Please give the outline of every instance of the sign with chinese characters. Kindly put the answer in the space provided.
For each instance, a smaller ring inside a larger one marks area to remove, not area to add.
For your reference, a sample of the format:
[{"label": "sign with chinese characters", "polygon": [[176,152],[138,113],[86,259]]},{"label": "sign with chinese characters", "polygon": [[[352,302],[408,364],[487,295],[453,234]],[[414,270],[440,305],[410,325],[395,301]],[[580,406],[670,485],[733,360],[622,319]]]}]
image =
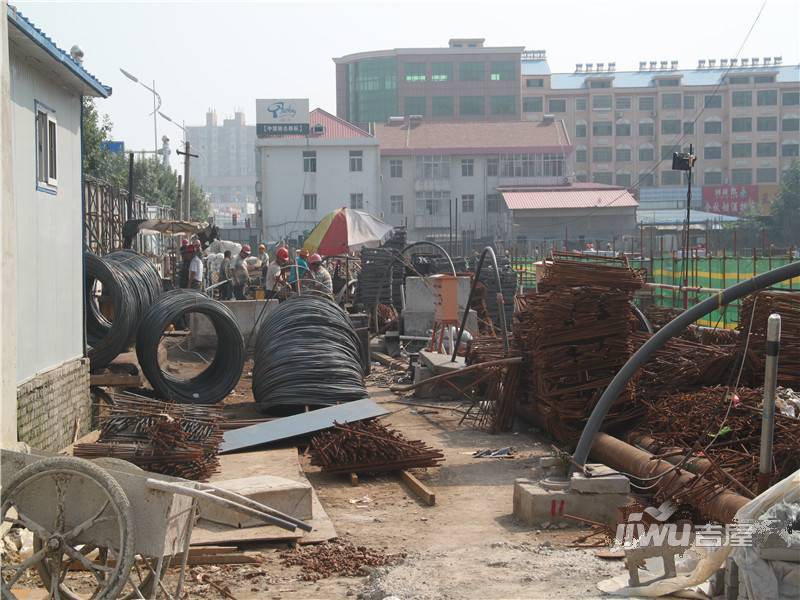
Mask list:
[{"label": "sign with chinese characters", "polygon": [[101,148],[111,153],[120,154],[125,154],[125,143],[122,141],[107,141],[101,141],[100,144]]},{"label": "sign with chinese characters", "polygon": [[771,201],[768,195],[759,195],[759,185],[715,185],[713,186],[703,186],[702,190],[703,206],[706,211],[719,214],[738,216],[763,215],[769,214]]},{"label": "sign with chinese characters", "polygon": [[256,99],[256,132],[258,137],[265,137],[296,134],[305,135],[309,133],[309,99]]}]

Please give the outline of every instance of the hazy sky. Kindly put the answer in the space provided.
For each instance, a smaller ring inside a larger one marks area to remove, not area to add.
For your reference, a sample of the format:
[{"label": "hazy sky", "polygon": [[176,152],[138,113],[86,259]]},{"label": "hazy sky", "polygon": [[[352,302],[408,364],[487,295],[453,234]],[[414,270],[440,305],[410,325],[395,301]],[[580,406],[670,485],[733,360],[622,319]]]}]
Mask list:
[{"label": "hazy sky", "polygon": [[[120,66],[150,84],[154,80],[163,100],[162,110],[176,121],[202,125],[207,108],[216,108],[219,119],[243,108],[250,123],[254,122],[255,98],[309,97],[312,106],[335,112],[335,70],[332,57],[363,51],[402,47],[445,47],[450,37],[484,37],[490,46],[524,46],[529,49],[546,49],[551,70],[572,72],[575,63],[616,61],[618,70],[636,69],[640,60],[680,60],[680,67],[695,67],[699,58],[733,58],[764,0],[627,0],[491,1],[478,4],[460,1],[344,2],[335,1],[222,3],[202,2],[12,2],[64,50],[76,43],[84,49],[86,68],[114,90],[111,98],[98,102],[99,111],[109,113],[114,123],[114,137],[131,149],[153,148],[152,95],[119,73]],[[740,56],[783,56],[784,64],[800,62],[800,3],[795,0],[769,0]],[[159,118],[159,137],[166,132],[174,142],[182,139],[180,130]]]}]

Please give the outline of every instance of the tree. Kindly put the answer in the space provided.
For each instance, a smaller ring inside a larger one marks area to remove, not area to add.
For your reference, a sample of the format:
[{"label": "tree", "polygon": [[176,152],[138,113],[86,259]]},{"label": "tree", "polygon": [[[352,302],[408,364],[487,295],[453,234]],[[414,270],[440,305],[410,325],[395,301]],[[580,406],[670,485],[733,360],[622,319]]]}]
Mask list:
[{"label": "tree", "polygon": [[772,205],[772,215],[771,238],[788,246],[800,246],[800,160],[795,159],[782,179],[781,190]]},{"label": "tree", "polygon": [[112,141],[110,136],[113,125],[108,115],[100,116],[95,106],[94,99],[90,97],[83,97],[83,165],[85,174],[87,174],[117,186],[127,186],[127,165],[124,155],[111,152],[104,146],[104,142]]},{"label": "tree", "polygon": [[[151,203],[174,208],[177,217],[179,204],[179,195],[177,173],[169,167],[165,167],[160,160],[151,157],[135,162],[134,171],[136,194],[145,198]],[[190,185],[191,219],[198,221],[207,221],[211,213],[207,196],[201,187],[193,179]]]}]

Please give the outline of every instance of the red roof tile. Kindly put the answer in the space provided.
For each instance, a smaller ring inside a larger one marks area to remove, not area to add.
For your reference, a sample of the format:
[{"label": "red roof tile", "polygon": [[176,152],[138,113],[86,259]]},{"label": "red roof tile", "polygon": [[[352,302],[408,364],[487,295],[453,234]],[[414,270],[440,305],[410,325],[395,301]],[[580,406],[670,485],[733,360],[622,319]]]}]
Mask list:
[{"label": "red roof tile", "polygon": [[[362,137],[368,138],[372,137],[369,133],[350,123],[320,108],[317,108],[309,113],[309,132],[308,136],[299,134],[272,136],[275,139],[304,139],[307,137],[311,139],[350,139]],[[323,133],[315,133],[314,129],[316,125],[323,125]]]},{"label": "red roof tile", "polygon": [[382,155],[403,155],[418,154],[424,152],[446,154],[484,154],[492,152],[520,152],[527,151],[550,152],[563,152],[567,154],[571,151],[571,144],[562,121],[558,120],[550,123],[532,121],[431,123],[423,121],[412,125],[404,124],[397,125],[375,124],[375,136],[378,138]]},{"label": "red roof tile", "polygon": [[547,187],[520,190],[501,190],[506,206],[511,210],[568,209],[618,207],[637,207],[638,203],[632,195],[624,188],[620,187],[604,186],[597,184],[575,184],[571,186]]}]

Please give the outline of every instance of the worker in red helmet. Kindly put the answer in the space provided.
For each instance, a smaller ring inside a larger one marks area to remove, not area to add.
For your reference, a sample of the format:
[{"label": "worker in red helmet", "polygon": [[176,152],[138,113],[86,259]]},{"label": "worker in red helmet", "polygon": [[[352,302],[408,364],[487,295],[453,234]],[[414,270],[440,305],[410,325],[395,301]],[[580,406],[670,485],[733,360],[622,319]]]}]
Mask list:
[{"label": "worker in red helmet", "polygon": [[177,285],[181,288],[188,288],[190,283],[189,276],[190,263],[194,257],[194,247],[192,246],[187,238],[182,238],[180,242],[180,246],[179,250],[181,261],[178,271],[178,278]]},{"label": "worker in red helmet", "polygon": [[275,255],[275,260],[270,263],[266,271],[264,285],[266,298],[268,299],[276,297],[283,286],[285,281],[282,270],[289,265],[289,253],[286,247],[277,248]]},{"label": "worker in red helmet", "polygon": [[308,258],[309,270],[307,277],[316,281],[318,284],[317,288],[328,293],[332,293],[332,278],[329,272],[322,264],[322,259],[320,255],[315,253]]},{"label": "worker in red helmet", "polygon": [[233,288],[235,300],[245,300],[245,288],[249,282],[249,275],[246,260],[251,255],[251,249],[248,244],[244,244],[241,249],[234,262],[233,270],[234,280]]}]

